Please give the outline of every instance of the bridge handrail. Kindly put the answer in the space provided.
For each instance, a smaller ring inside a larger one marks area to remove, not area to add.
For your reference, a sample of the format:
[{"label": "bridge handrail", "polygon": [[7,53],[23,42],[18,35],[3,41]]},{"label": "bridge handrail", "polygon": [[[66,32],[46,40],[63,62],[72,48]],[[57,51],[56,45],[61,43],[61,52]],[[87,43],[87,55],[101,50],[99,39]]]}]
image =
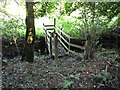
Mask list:
[{"label": "bridge handrail", "polygon": [[[69,42],[61,35],[60,34],[58,31],[56,31],[59,37],[63,39],[68,45],[69,46],[76,47],[74,48],[84,49],[84,47],[82,46],[78,46],[80,45],[73,44]],[[62,34],[67,35],[65,36],[69,39],[67,40],[71,39],[71,37],[65,33],[60,29],[59,29],[61,33],[62,31]],[[57,28],[58,28],[58,27],[57,26]]]},{"label": "bridge handrail", "polygon": [[[59,42],[60,42],[67,51],[76,55],[75,55],[80,56],[80,53],[74,51],[69,48],[72,46],[72,47],[78,48],[84,50],[85,48],[84,46],[79,46],[79,45],[77,45],[70,42],[70,39],[77,39],[75,37],[72,37],[70,36],[63,31],[62,28],[61,28],[56,25],[55,25],[55,22],[54,25],[46,25],[43,23],[43,28],[45,31],[46,32],[46,35],[48,38],[47,39],[49,39],[52,38],[52,34],[50,33],[52,29],[54,31],[54,33],[56,33],[57,34],[57,38]],[[49,44],[49,41],[47,40]],[[67,44],[68,46],[65,45]],[[67,37],[65,38],[65,37]],[[68,38],[66,39],[66,38]],[[62,40],[64,40],[62,41]],[[65,44],[65,43],[67,43]],[[55,21],[55,20],[54,20]],[[50,32],[49,31],[50,31]]]}]

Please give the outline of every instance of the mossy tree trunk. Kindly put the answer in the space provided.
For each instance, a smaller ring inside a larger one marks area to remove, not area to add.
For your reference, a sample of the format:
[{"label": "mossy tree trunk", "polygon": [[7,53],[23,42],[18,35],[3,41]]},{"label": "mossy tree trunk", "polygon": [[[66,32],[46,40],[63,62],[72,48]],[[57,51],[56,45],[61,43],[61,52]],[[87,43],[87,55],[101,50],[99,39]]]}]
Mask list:
[{"label": "mossy tree trunk", "polygon": [[22,61],[34,62],[33,61],[34,55],[33,46],[34,48],[35,34],[34,17],[34,11],[33,7],[34,3],[32,2],[26,2],[26,33],[25,42],[24,51],[22,57]]}]

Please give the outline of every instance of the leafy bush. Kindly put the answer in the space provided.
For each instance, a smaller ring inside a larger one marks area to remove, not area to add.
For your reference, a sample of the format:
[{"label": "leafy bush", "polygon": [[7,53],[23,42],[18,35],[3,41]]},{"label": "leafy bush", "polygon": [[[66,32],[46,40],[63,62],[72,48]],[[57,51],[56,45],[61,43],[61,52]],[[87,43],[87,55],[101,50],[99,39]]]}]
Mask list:
[{"label": "leafy bush", "polygon": [[10,40],[14,38],[14,37],[19,38],[24,36],[25,34],[25,24],[21,21],[23,20],[12,18],[11,18],[7,20],[3,19],[1,19],[2,21],[2,27],[1,25],[2,29],[2,38],[4,38]]},{"label": "leafy bush", "polygon": [[118,78],[113,76],[113,75],[105,70],[102,70],[100,73],[96,74],[93,78],[94,81],[101,84],[109,85],[113,85],[113,82],[118,80]]},{"label": "leafy bush", "polygon": [[84,29],[83,31],[84,26],[80,24],[80,22],[76,19],[71,17],[65,16],[61,17],[58,17],[57,24],[58,26],[62,26],[63,31],[67,34],[74,37],[79,37],[84,36]]},{"label": "leafy bush", "polygon": [[45,34],[45,32],[40,28],[36,28],[36,37],[39,38],[44,36]]},{"label": "leafy bush", "polygon": [[[8,19],[10,20],[1,19],[2,22],[1,23],[2,33],[1,31],[2,38],[9,40],[11,40],[15,37],[16,38],[20,38],[18,39],[25,37],[26,29],[25,24],[21,21],[23,20],[12,18]],[[44,30],[43,32],[41,28],[37,28],[36,31],[36,37],[39,37],[37,38],[44,36]]]}]

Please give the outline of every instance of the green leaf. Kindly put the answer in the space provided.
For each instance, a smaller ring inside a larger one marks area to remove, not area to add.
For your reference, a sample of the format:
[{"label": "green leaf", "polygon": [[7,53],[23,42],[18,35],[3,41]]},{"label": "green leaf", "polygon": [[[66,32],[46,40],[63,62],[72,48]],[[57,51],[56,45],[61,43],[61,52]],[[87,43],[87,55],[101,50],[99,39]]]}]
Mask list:
[{"label": "green leaf", "polygon": [[66,88],[70,87],[73,83],[73,81],[69,80],[64,80],[63,84],[63,88]]}]

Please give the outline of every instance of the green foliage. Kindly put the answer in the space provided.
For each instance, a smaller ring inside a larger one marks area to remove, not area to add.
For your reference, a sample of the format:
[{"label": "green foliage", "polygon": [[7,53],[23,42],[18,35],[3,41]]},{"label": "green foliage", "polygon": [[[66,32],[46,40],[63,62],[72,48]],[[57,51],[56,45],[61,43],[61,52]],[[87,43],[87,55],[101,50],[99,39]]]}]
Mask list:
[{"label": "green foliage", "polygon": [[45,33],[41,28],[37,28],[36,31],[36,37],[39,38],[44,36],[45,34]]},{"label": "green foliage", "polygon": [[[13,18],[8,19],[10,20],[1,19],[2,22],[0,22],[1,27],[2,31],[1,33],[0,31],[0,35],[2,35],[2,38],[9,40],[12,40],[14,38],[20,38],[18,39],[25,37],[26,30],[25,25],[22,20]],[[36,31],[36,37],[38,38],[43,37],[45,33],[44,32],[41,28],[37,28]]]},{"label": "green foliage", "polygon": [[113,76],[113,75],[106,71],[107,70],[102,70],[100,73],[96,74],[93,78],[94,81],[98,83],[98,82],[102,84],[108,85],[112,85],[115,80],[116,82],[118,78]]},{"label": "green foliage", "polygon": [[73,83],[73,81],[65,79],[63,82],[62,87],[64,89],[66,89],[70,87]]},{"label": "green foliage", "polygon": [[111,50],[107,51],[107,49],[105,52],[105,49],[103,53],[100,54],[105,57],[109,57],[110,58],[111,57],[112,58],[116,56],[116,52]]},{"label": "green foliage", "polygon": [[69,15],[73,12],[74,8],[73,7],[73,2],[65,2],[64,7],[65,9],[65,13]]},{"label": "green foliage", "polygon": [[[41,3],[37,4],[36,5],[35,13],[36,17],[42,16],[41,17],[48,14],[51,16],[53,15],[51,13],[60,11],[57,9],[60,9],[61,12],[65,12],[62,14],[70,15],[73,11],[78,10],[80,11],[79,16],[80,17],[71,18],[67,19],[66,17],[61,16],[62,18],[57,19],[58,23],[57,25],[62,25],[64,31],[71,36],[80,37],[84,37],[85,31],[85,25],[83,21],[85,20],[85,18],[83,14],[84,10],[87,16],[88,26],[89,32],[91,29],[91,27],[93,23],[92,20],[93,15],[94,17],[94,21],[96,29],[96,33],[98,36],[104,33],[109,32],[109,31],[114,29],[117,26],[119,26],[119,9],[120,11],[118,4],[119,6],[119,2],[61,2],[39,2]],[[57,8],[57,7],[61,7],[61,8]],[[114,20],[112,19],[117,18]],[[59,16],[58,14],[57,16]],[[62,5],[64,6],[61,6]],[[74,20],[75,19],[77,20]]]},{"label": "green foliage", "polygon": [[116,16],[120,13],[120,6],[119,8],[120,2],[102,2],[97,4],[97,8],[96,8],[98,13],[101,15],[107,16],[110,20],[111,19]]},{"label": "green foliage", "polygon": [[35,17],[38,18],[39,16],[42,17],[53,12],[52,10],[56,8],[55,7],[56,2],[41,2],[37,4],[35,10]]},{"label": "green foliage", "polygon": [[115,16],[117,17],[113,17],[108,24],[107,23],[108,28],[112,28],[113,29],[119,26],[118,23],[120,23],[120,21],[117,20],[119,20],[119,16]]},{"label": "green foliage", "polygon": [[84,31],[83,30],[84,26],[82,24],[81,25],[79,21],[74,19],[75,18],[64,16],[62,17],[61,17],[57,20],[57,24],[62,26],[64,32],[69,35],[75,37],[80,37],[84,36]]},{"label": "green foliage", "polygon": [[[106,31],[110,28],[111,30],[115,28],[117,25],[118,27],[120,22],[119,20],[120,8],[119,6],[120,2],[100,2],[102,3],[98,2],[94,3],[96,2],[76,2],[71,6],[72,7],[68,9],[70,10],[72,8],[75,10],[79,9],[80,13],[81,12],[79,17],[77,19],[81,20],[82,22],[85,18],[83,14],[84,11],[87,16],[88,26],[90,30],[90,26],[92,25],[92,21],[91,21],[92,19],[93,14],[95,18],[95,24],[97,27],[96,26],[97,30],[97,34],[101,34],[102,32]],[[115,18],[117,19],[114,19]]]},{"label": "green foliage", "polygon": [[13,39],[14,37],[19,38],[24,36],[25,34],[25,24],[23,24],[22,20],[13,18],[11,18],[8,20],[2,19],[2,27],[1,25],[2,29],[2,38],[9,39]]},{"label": "green foliage", "polygon": [[97,30],[96,29],[96,34],[99,35],[106,32],[108,30],[108,26],[107,25],[109,22],[108,18],[105,16],[101,16],[99,17],[95,20],[95,24],[98,26],[96,26]]}]

